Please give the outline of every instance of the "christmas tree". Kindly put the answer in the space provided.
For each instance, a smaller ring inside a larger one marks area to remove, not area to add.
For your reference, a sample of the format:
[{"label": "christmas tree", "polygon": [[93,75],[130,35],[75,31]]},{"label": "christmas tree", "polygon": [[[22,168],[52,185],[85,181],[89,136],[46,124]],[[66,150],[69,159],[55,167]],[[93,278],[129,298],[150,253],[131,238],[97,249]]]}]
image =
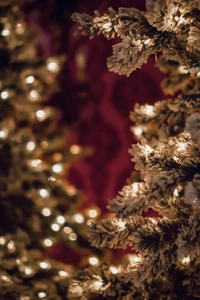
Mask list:
[{"label": "christmas tree", "polygon": [[[92,38],[102,34],[108,39],[119,37],[121,42],[113,46],[113,55],[107,59],[108,68],[116,73],[129,76],[133,70],[141,67],[152,53],[159,57],[157,63],[161,71],[166,73],[167,77],[162,83],[164,91],[170,98],[151,105],[135,105],[135,109],[131,114],[131,118],[134,123],[133,130],[136,137],[140,142],[132,147],[130,151],[136,168],[131,177],[132,182],[123,188],[118,197],[110,202],[109,208],[115,217],[90,223],[90,240],[93,245],[99,248],[107,247],[112,249],[132,247],[133,254],[130,263],[116,266],[105,264],[98,268],[91,267],[81,271],[70,285],[69,294],[69,299],[124,299],[200,299],[200,281],[199,277],[200,263],[200,242],[199,238],[200,226],[200,171],[199,128],[200,116],[199,112],[200,90],[200,0],[146,0],[146,11],[139,11],[133,8],[120,8],[117,12],[110,7],[102,17],[98,11],[94,11],[94,17],[84,14],[74,13],[72,19],[80,23],[80,30],[84,35],[88,35]],[[144,215],[150,208],[154,210],[155,217],[151,218]]]},{"label": "christmas tree", "polygon": [[82,194],[66,180],[68,170],[73,160],[88,153],[88,150],[77,145],[67,146],[67,138],[70,132],[63,121],[61,112],[54,107],[49,105],[47,101],[52,93],[57,91],[58,87],[55,81],[65,59],[62,55],[43,59],[37,55],[37,44],[36,35],[28,28],[24,18],[22,1],[14,0],[6,0],[0,2],[0,258],[0,299],[18,299],[22,300],[35,299],[68,299],[67,295],[69,280],[74,271],[74,265],[66,265],[50,258],[48,250],[60,242],[66,246],[67,255],[72,257],[73,249],[85,248],[84,255],[91,265],[98,264],[99,249],[94,251],[87,240],[87,221],[97,216],[97,210],[87,208],[84,212],[78,211],[78,203]]}]

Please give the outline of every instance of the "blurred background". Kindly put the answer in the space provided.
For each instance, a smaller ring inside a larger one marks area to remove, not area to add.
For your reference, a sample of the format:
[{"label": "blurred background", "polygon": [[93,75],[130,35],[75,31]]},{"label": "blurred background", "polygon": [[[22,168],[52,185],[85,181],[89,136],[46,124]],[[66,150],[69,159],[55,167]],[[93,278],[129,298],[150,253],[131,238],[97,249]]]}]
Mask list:
[{"label": "blurred background", "polygon": [[93,151],[92,155],[74,163],[70,171],[70,182],[85,193],[85,200],[84,205],[88,206],[92,204],[98,206],[103,212],[107,211],[106,207],[109,200],[115,197],[120,189],[125,185],[133,167],[128,150],[134,142],[133,136],[130,130],[131,123],[129,119],[129,114],[135,103],[152,103],[163,98],[160,83],[162,76],[155,66],[155,58],[151,57],[146,65],[132,74],[129,78],[112,73],[107,70],[106,59],[112,52],[112,46],[117,40],[106,40],[102,37],[91,40],[87,37],[83,37],[78,31],[78,24],[71,21],[71,14],[75,12],[93,14],[93,10],[99,10],[102,14],[110,6],[116,9],[120,7],[134,7],[141,10],[145,9],[144,0],[105,0],[101,1],[61,0],[28,0],[25,11],[29,25],[35,29],[39,37],[39,54],[44,56],[64,54],[67,58],[59,79],[60,85],[60,91],[52,97],[51,102],[62,110],[64,115],[64,120],[69,126],[71,133],[69,144],[73,143],[92,147]]}]

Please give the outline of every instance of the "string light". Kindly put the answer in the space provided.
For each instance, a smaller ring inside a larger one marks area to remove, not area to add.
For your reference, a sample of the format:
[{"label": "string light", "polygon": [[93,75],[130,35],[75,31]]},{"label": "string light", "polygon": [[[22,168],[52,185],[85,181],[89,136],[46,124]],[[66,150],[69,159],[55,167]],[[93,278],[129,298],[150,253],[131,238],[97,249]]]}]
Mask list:
[{"label": "string light", "polygon": [[74,155],[76,155],[80,153],[81,151],[81,147],[77,145],[74,145],[70,147],[70,152]]},{"label": "string light", "polygon": [[0,133],[0,138],[4,139],[5,138],[7,137],[8,134],[9,133],[4,130],[1,130]]},{"label": "string light", "polygon": [[30,99],[33,101],[38,100],[39,96],[38,92],[35,90],[30,91],[30,92],[29,96],[30,94]]},{"label": "string light", "polygon": [[1,35],[5,37],[9,35],[10,34],[10,30],[8,28],[4,28],[1,32]]},{"label": "string light", "polygon": [[174,192],[174,197],[178,197],[179,196],[178,189],[175,189]]},{"label": "string light", "polygon": [[69,236],[69,238],[71,241],[75,241],[77,239],[77,235],[75,233],[71,233]]},{"label": "string light", "polygon": [[39,110],[36,112],[36,116],[39,121],[43,121],[46,117],[46,112],[43,110]]},{"label": "string light", "polygon": [[53,245],[53,241],[52,240],[47,238],[47,239],[44,240],[44,245],[47,247],[51,247]]},{"label": "string light", "polygon": [[51,227],[53,231],[58,232],[60,230],[60,226],[57,224],[55,223],[51,225]]},{"label": "string light", "polygon": [[66,220],[65,219],[62,215],[60,215],[56,218],[57,222],[61,225],[64,224]]},{"label": "string light", "polygon": [[0,245],[4,245],[6,243],[6,239],[2,236],[0,238]]},{"label": "string light", "polygon": [[38,295],[39,298],[44,298],[48,295],[44,292],[39,292]]},{"label": "string light", "polygon": [[60,163],[56,163],[58,164],[54,164],[52,167],[52,171],[55,173],[61,173],[63,170],[63,165]]},{"label": "string light", "polygon": [[27,143],[27,148],[29,151],[33,151],[36,147],[36,146],[35,142],[31,141]]},{"label": "string light", "polygon": [[35,77],[31,75],[29,77],[28,75],[25,79],[27,84],[31,84],[35,81]]},{"label": "string light", "polygon": [[12,252],[16,251],[15,250],[15,246],[14,241],[10,241],[7,245],[8,250],[10,250]]},{"label": "string light", "polygon": [[151,105],[145,105],[143,108],[143,112],[147,115],[149,116],[153,116],[154,114],[154,107]]},{"label": "string light", "polygon": [[48,208],[43,208],[42,213],[45,217],[47,217],[51,215],[52,213],[50,209]]},{"label": "string light", "polygon": [[68,234],[72,233],[72,229],[70,227],[66,226],[63,228],[63,231],[67,234]]},{"label": "string light", "polygon": [[27,267],[24,269],[24,273],[29,276],[30,275],[34,274],[33,273],[33,269],[29,267]]},{"label": "string light", "polygon": [[181,262],[183,263],[181,264],[189,264],[190,262],[190,257],[188,254],[188,256],[183,258]]},{"label": "string light", "polygon": [[97,281],[93,283],[94,288],[99,288],[103,286],[103,281]]},{"label": "string light", "polygon": [[128,255],[128,258],[131,265],[134,266],[139,263],[141,262],[141,258],[139,256],[135,255]]},{"label": "string light", "polygon": [[96,257],[90,257],[89,260],[89,264],[93,265],[95,265],[93,266],[98,265],[99,261],[100,260]]},{"label": "string light", "polygon": [[119,272],[118,268],[117,268],[113,266],[112,266],[109,268],[112,274],[118,274]]},{"label": "string light", "polygon": [[139,185],[140,187],[139,183],[135,182],[132,184],[131,185],[132,189],[134,193],[137,193],[139,190]]},{"label": "string light", "polygon": [[58,272],[59,276],[64,277],[68,277],[69,276],[68,272],[64,271],[65,270],[61,270]]},{"label": "string light", "polygon": [[42,198],[47,198],[49,196],[49,192],[45,189],[41,189],[40,188],[39,193]]},{"label": "string light", "polygon": [[182,142],[181,141],[178,145],[177,150],[179,152],[185,151],[186,150],[187,144]]},{"label": "string light", "polygon": [[143,131],[142,131],[141,127],[135,127],[134,126],[133,131],[136,136],[141,136]]},{"label": "string light", "polygon": [[69,196],[71,196],[75,195],[77,191],[76,192],[76,188],[73,186],[68,186],[67,188],[67,192]]},{"label": "string light", "polygon": [[52,58],[51,58],[47,60],[47,69],[51,72],[55,73],[59,71],[59,66],[56,60]]},{"label": "string light", "polygon": [[89,217],[94,218],[96,218],[98,214],[96,210],[94,209],[90,209],[88,212]]},{"label": "string light", "polygon": [[75,214],[74,217],[75,222],[80,224],[84,222],[84,217],[80,214]]},{"label": "string light", "polygon": [[36,168],[37,167],[42,164],[42,161],[40,159],[36,159],[31,161],[31,166]]},{"label": "string light", "polygon": [[8,99],[9,95],[9,93],[6,89],[5,91],[2,91],[1,94],[0,94],[2,99],[4,100]]},{"label": "string light", "polygon": [[43,261],[39,263],[40,268],[43,269],[49,269],[50,267],[50,263],[45,261]]}]

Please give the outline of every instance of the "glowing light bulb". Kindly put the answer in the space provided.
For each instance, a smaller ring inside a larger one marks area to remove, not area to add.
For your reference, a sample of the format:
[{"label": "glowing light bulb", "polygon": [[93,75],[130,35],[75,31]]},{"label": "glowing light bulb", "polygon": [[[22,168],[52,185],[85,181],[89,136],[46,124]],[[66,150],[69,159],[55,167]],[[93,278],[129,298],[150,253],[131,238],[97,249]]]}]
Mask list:
[{"label": "glowing light bulb", "polygon": [[97,281],[93,283],[94,288],[99,288],[103,286],[103,282],[101,281]]},{"label": "glowing light bulb", "polygon": [[135,183],[131,184],[132,189],[134,193],[137,193],[139,190],[139,183],[137,182],[133,182]]},{"label": "glowing light bulb", "polygon": [[76,192],[76,188],[73,186],[68,186],[67,188],[67,192],[69,196],[71,196],[75,195],[77,191]]},{"label": "glowing light bulb", "polygon": [[54,164],[52,167],[52,171],[55,173],[61,173],[63,170],[63,165],[60,163],[56,163],[58,164]]},{"label": "glowing light bulb", "polygon": [[89,259],[89,263],[92,265],[97,265],[99,263],[99,259],[96,257],[90,257]]},{"label": "glowing light bulb", "polygon": [[49,71],[54,73],[55,71],[55,73],[59,71],[59,66],[56,60],[51,58],[47,60],[47,68]]},{"label": "glowing light bulb", "polygon": [[4,100],[8,99],[9,95],[9,92],[5,90],[6,91],[2,91],[1,94],[0,94],[2,99]]},{"label": "glowing light bulb", "polygon": [[65,270],[61,270],[58,272],[59,276],[64,277],[68,277],[69,276],[68,272],[64,271]]},{"label": "glowing light bulb", "polygon": [[118,268],[117,268],[113,266],[112,266],[109,268],[112,274],[118,274],[119,272]]},{"label": "glowing light bulb", "polygon": [[40,268],[43,269],[49,269],[50,268],[50,264],[48,262],[44,261],[43,261],[39,263]]},{"label": "glowing light bulb", "polygon": [[178,145],[177,151],[180,152],[185,151],[187,146],[187,144],[182,142],[181,141]]},{"label": "glowing light bulb", "polygon": [[42,161],[40,159],[36,159],[31,161],[31,166],[36,168],[37,167],[42,164]]},{"label": "glowing light bulb", "polygon": [[175,189],[174,192],[174,197],[178,197],[179,196],[178,189]]},{"label": "glowing light bulb", "polygon": [[70,233],[69,238],[71,241],[75,241],[77,239],[77,235],[74,233]]},{"label": "glowing light bulb", "polygon": [[0,138],[4,139],[5,138],[7,137],[8,133],[6,131],[2,130],[0,130]]},{"label": "glowing light bulb", "polygon": [[5,37],[9,35],[10,34],[10,30],[8,28],[4,28],[1,32],[1,35]]},{"label": "glowing light bulb", "polygon": [[153,106],[149,105],[145,105],[143,109],[144,113],[149,116],[153,116],[154,112],[154,110]]},{"label": "glowing light bulb", "polygon": [[137,127],[133,128],[133,131],[136,136],[141,136],[143,131],[142,130],[140,127]]},{"label": "glowing light bulb", "polygon": [[6,243],[6,239],[2,236],[0,238],[0,245],[4,245]]},{"label": "glowing light bulb", "polygon": [[63,231],[67,234],[68,234],[72,233],[72,229],[70,227],[66,226],[63,228]]},{"label": "glowing light bulb", "polygon": [[47,239],[44,240],[44,243],[46,247],[51,247],[53,244],[52,240],[47,238]]},{"label": "glowing light bulb", "polygon": [[126,221],[118,220],[118,225],[120,230],[124,230],[126,228],[125,224],[126,226]]},{"label": "glowing light bulb", "polygon": [[131,265],[134,266],[139,263],[141,262],[141,258],[136,255],[128,255],[129,260]]},{"label": "glowing light bulb", "polygon": [[31,84],[35,81],[35,77],[31,75],[29,77],[28,75],[25,79],[27,84]]},{"label": "glowing light bulb", "polygon": [[51,225],[51,227],[53,231],[58,232],[60,230],[60,226],[57,224],[55,223]]},{"label": "glowing light bulb", "polygon": [[43,208],[42,213],[45,217],[47,217],[51,215],[52,213],[50,209],[48,208]]},{"label": "glowing light bulb", "polygon": [[31,141],[27,143],[27,148],[29,151],[33,151],[36,147],[36,146],[35,142]]},{"label": "glowing light bulb", "polygon": [[183,258],[181,262],[183,263],[181,264],[189,264],[190,262],[190,257],[188,254],[188,256]]},{"label": "glowing light bulb", "polygon": [[73,155],[76,155],[80,153],[81,151],[81,147],[77,145],[74,145],[70,147],[70,150]]},{"label": "glowing light bulb", "polygon": [[36,112],[36,116],[39,121],[43,121],[46,117],[46,112],[43,110],[39,110]]},{"label": "glowing light bulb", "polygon": [[7,245],[8,250],[13,251],[11,252],[15,251],[15,245],[13,241],[10,241]]},{"label": "glowing light bulb", "polygon": [[148,219],[154,224],[155,224],[155,225],[159,222],[153,218],[149,217]]},{"label": "glowing light bulb", "polygon": [[64,224],[66,220],[65,219],[62,215],[59,215],[56,219],[58,223],[62,225],[63,224]]},{"label": "glowing light bulb", "polygon": [[33,273],[33,269],[29,267],[27,267],[24,269],[24,273],[27,275],[32,275]]},{"label": "glowing light bulb", "polygon": [[94,218],[96,218],[98,214],[96,210],[94,209],[90,209],[88,213],[89,217]]},{"label": "glowing light bulb", "polygon": [[106,29],[110,29],[111,26],[112,28],[112,23],[110,22],[105,23],[102,27],[102,28],[108,30]]},{"label": "glowing light bulb", "polygon": [[40,298],[44,298],[48,295],[44,292],[38,292],[38,297]]},{"label": "glowing light bulb", "polygon": [[49,192],[45,189],[40,189],[39,191],[39,195],[43,198],[47,198],[49,196]]},{"label": "glowing light bulb", "polygon": [[148,39],[144,41],[145,46],[146,45],[150,44],[151,40],[152,39]]},{"label": "glowing light bulb", "polygon": [[84,217],[80,214],[75,214],[74,217],[75,222],[79,224],[83,223],[84,221]]},{"label": "glowing light bulb", "polygon": [[36,90],[32,90],[29,95],[30,95],[30,99],[33,101],[37,101],[39,97],[39,95],[37,91]]}]

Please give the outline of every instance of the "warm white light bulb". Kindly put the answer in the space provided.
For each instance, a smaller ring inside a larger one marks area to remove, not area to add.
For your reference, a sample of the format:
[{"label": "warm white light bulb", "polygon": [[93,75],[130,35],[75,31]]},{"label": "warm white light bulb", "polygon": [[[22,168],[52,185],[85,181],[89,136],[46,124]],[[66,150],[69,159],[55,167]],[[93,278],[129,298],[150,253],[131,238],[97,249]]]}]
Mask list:
[{"label": "warm white light bulb", "polygon": [[29,76],[27,76],[26,79],[25,79],[27,84],[31,84],[35,81],[35,77],[31,75]]},{"label": "warm white light bulb", "polygon": [[89,263],[92,265],[97,265],[99,263],[99,259],[96,257],[90,257],[89,259]]}]

